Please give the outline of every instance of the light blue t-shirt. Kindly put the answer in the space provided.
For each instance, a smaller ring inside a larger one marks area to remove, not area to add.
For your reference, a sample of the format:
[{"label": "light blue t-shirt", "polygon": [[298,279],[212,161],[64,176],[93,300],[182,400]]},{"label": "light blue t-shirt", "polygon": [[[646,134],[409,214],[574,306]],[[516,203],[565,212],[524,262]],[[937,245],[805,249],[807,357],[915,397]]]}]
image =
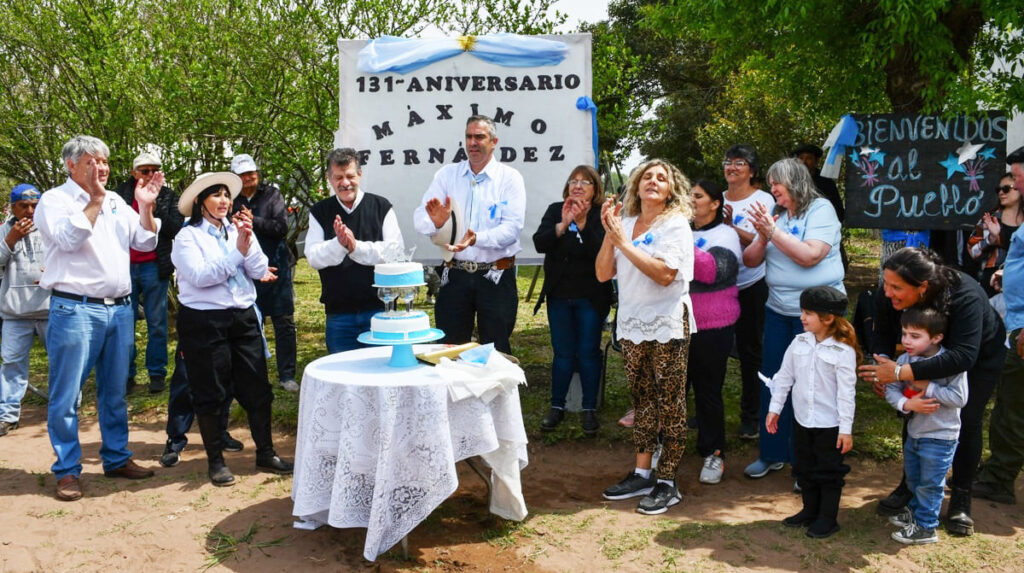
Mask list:
[{"label": "light blue t-shirt", "polygon": [[1008,331],[1024,328],[1024,225],[1013,233],[1004,265],[1003,289],[1004,299],[1006,306],[1005,324]]},{"label": "light blue t-shirt", "polygon": [[769,288],[767,307],[783,316],[800,316],[799,298],[804,289],[816,286],[830,286],[846,293],[843,283],[844,273],[840,252],[841,225],[830,202],[823,198],[816,198],[801,217],[791,219],[788,212],[784,211],[776,222],[776,232],[784,232],[793,235],[802,241],[813,239],[829,244],[831,248],[825,258],[813,267],[802,267],[781,251],[771,242],[766,249],[766,281]]}]

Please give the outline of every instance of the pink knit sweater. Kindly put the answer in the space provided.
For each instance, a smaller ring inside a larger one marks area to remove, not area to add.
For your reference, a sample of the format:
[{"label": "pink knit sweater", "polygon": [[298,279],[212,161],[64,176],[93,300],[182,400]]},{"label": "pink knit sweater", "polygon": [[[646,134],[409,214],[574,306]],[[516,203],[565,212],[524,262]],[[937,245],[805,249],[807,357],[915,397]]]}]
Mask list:
[{"label": "pink knit sweater", "polygon": [[[697,284],[691,285],[691,298],[698,331],[721,328],[734,324],[740,315],[735,271],[730,276],[721,276],[715,255],[694,246],[694,278]],[[724,256],[734,257],[726,249],[714,249]]]}]

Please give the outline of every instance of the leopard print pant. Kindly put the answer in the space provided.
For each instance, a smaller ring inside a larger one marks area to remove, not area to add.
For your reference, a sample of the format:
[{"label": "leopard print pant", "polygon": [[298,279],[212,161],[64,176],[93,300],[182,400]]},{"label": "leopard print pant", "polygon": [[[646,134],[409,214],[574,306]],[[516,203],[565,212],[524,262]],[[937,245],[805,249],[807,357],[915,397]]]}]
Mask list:
[{"label": "leopard print pant", "polygon": [[624,366],[635,413],[633,440],[638,453],[653,452],[657,446],[659,425],[662,431],[662,450],[657,469],[658,479],[674,480],[684,450],[686,429],[686,401],[685,390],[689,344],[688,328],[687,337],[683,339],[674,339],[664,343],[645,341],[637,344],[624,339],[621,341]]}]

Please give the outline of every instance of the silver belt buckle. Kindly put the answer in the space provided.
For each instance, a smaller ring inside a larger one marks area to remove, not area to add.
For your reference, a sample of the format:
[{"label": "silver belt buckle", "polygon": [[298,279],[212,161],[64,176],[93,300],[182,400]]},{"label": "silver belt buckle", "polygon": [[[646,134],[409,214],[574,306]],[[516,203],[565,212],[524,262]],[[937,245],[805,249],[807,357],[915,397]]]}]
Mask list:
[{"label": "silver belt buckle", "polygon": [[102,302],[106,305],[110,306],[115,304],[116,300],[113,298],[108,297],[104,297]]},{"label": "silver belt buckle", "polygon": [[463,266],[464,270],[470,273],[474,273],[478,271],[479,266],[477,262],[473,261],[464,261]]}]

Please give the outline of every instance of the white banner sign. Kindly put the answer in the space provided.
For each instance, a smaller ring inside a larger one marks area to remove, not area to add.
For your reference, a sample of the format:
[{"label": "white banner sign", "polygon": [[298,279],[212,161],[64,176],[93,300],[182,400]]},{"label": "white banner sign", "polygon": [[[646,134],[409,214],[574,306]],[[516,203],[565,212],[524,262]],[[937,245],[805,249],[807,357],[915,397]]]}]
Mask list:
[{"label": "white banner sign", "polygon": [[465,121],[473,113],[492,117],[498,125],[498,141],[495,158],[518,169],[524,177],[527,195],[526,219],[521,239],[520,263],[539,263],[543,258],[534,250],[532,238],[549,203],[562,200],[563,186],[573,168],[580,164],[595,165],[591,111],[577,109],[577,100],[592,93],[590,34],[545,36],[569,45],[568,56],[557,65],[530,67],[507,67],[486,62],[465,52],[406,73],[361,73],[357,68],[359,53],[368,41],[340,40],[340,126],[335,135],[335,147],[351,147],[360,152],[364,164],[361,189],[389,198],[395,208],[407,248],[416,245],[415,259],[425,262],[440,262],[439,248],[413,229],[413,213],[437,170],[444,165],[465,160]]}]

